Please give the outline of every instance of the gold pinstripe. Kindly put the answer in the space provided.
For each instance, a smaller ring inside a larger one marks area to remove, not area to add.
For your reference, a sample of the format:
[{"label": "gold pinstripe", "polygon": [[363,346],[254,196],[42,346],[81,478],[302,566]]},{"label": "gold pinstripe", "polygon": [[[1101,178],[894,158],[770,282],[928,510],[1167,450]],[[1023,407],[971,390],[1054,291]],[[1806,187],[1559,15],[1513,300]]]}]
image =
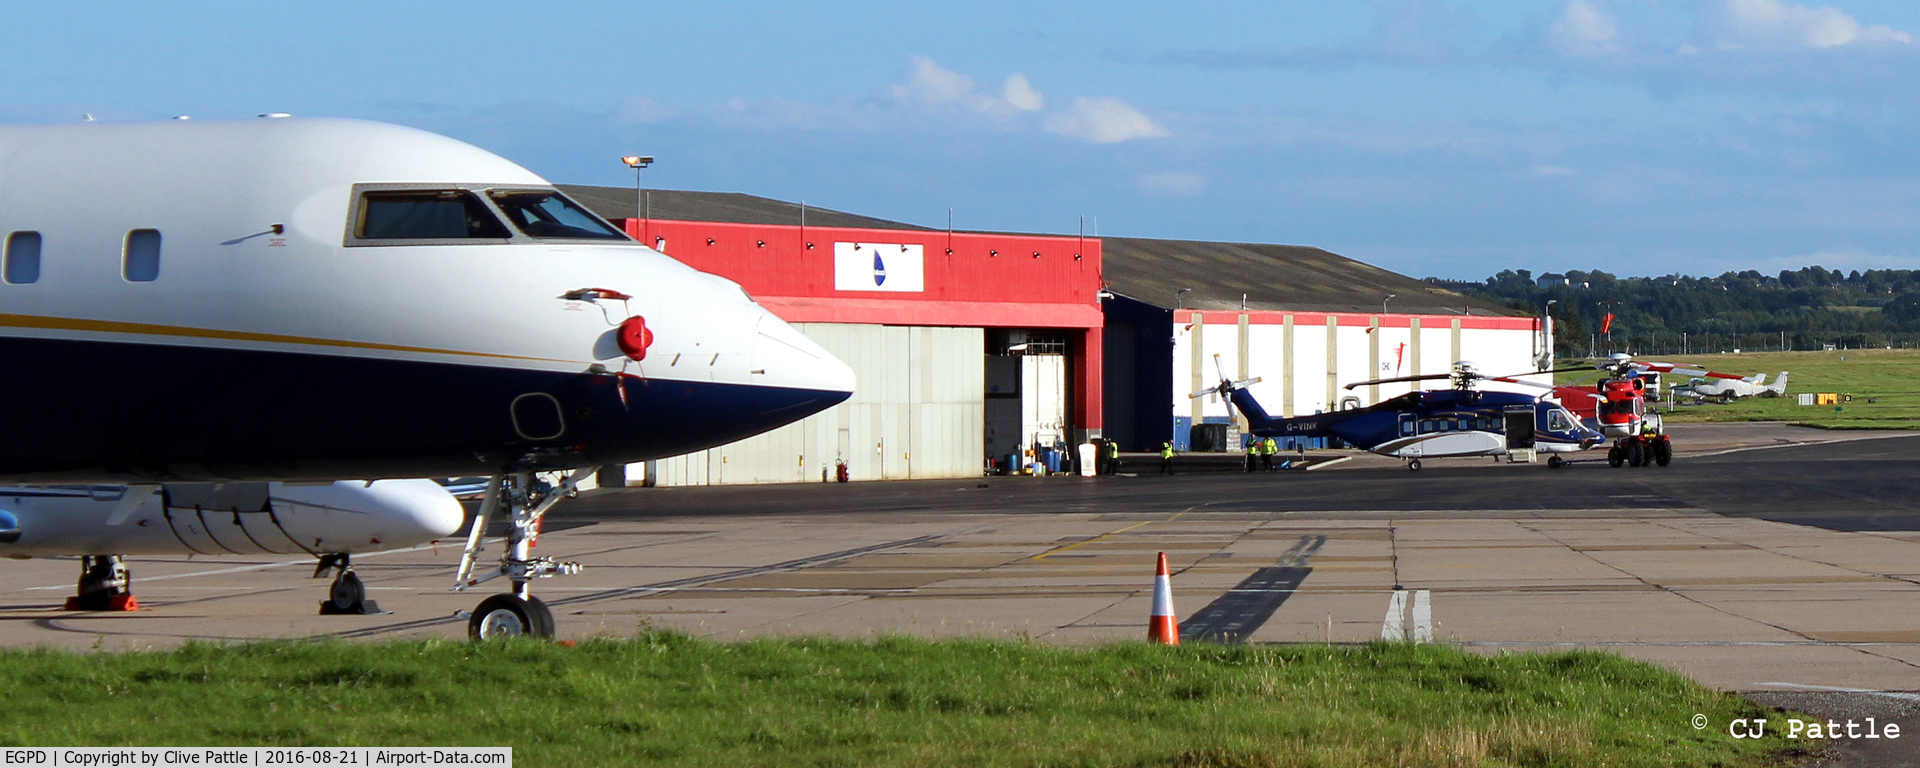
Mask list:
[{"label": "gold pinstripe", "polygon": [[261,342],[369,350],[419,353],[544,362],[568,363],[573,361],[556,359],[345,340],[228,330],[117,321],[10,314],[0,314],[0,327],[80,331],[151,336],[163,336]]}]

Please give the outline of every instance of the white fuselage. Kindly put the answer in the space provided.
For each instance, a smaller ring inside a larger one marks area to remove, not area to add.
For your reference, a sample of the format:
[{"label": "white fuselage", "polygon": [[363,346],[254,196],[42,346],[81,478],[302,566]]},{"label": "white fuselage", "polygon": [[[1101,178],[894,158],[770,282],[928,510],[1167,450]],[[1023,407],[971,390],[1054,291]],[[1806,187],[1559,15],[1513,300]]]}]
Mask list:
[{"label": "white fuselage", "polygon": [[[37,233],[38,262],[33,281],[0,283],[0,351],[12,363],[0,386],[9,416],[0,449],[0,478],[37,482],[443,476],[627,462],[698,450],[780,426],[846,399],[854,384],[851,370],[723,279],[699,272],[628,239],[534,236],[510,223],[494,222],[505,237],[361,238],[370,192],[469,195],[502,220],[501,190],[551,191],[550,183],[502,158],[443,136],[379,123],[326,119],[263,120],[0,127],[0,234]],[[651,343],[631,355],[614,338],[630,317],[642,317]]]}]

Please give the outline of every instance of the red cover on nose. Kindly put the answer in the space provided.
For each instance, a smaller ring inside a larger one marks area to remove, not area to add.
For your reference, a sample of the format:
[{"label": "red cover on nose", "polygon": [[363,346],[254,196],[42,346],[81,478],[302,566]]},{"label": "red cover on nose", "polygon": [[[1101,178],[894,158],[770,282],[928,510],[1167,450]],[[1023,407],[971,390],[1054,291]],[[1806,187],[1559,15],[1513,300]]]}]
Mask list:
[{"label": "red cover on nose", "polygon": [[644,360],[648,348],[653,341],[653,333],[647,328],[644,318],[637,316],[631,316],[621,323],[616,332],[616,343],[626,356],[637,361]]}]

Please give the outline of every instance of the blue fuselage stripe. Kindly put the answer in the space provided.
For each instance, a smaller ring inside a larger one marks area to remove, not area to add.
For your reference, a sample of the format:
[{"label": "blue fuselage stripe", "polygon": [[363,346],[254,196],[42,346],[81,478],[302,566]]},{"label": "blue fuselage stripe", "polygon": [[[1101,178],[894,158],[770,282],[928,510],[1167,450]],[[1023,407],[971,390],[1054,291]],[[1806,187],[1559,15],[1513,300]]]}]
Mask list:
[{"label": "blue fuselage stripe", "polygon": [[[798,420],[845,400],[850,393],[733,384],[635,379],[620,380],[614,376],[418,361],[187,346],[27,338],[0,338],[0,354],[17,364],[0,382],[9,437],[0,441],[0,479],[39,482],[106,482],[130,480],[308,479],[489,474],[528,452],[546,453],[554,467],[622,463],[675,455],[728,443]],[[514,426],[513,402],[529,392],[553,396],[523,402],[522,426],[538,421],[540,438],[557,422],[562,431],[547,439],[530,439]]]}]

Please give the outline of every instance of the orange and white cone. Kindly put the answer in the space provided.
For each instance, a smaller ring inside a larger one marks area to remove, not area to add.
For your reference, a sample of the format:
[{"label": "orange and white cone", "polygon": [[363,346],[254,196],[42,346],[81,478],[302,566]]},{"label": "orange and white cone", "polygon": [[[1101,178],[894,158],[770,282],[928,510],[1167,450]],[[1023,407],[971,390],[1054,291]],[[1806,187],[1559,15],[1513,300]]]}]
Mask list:
[{"label": "orange and white cone", "polygon": [[1161,551],[1158,555],[1158,562],[1154,585],[1154,594],[1148,634],[1151,642],[1169,645],[1179,645],[1179,629],[1172,603],[1170,580],[1170,572],[1166,553]]}]

